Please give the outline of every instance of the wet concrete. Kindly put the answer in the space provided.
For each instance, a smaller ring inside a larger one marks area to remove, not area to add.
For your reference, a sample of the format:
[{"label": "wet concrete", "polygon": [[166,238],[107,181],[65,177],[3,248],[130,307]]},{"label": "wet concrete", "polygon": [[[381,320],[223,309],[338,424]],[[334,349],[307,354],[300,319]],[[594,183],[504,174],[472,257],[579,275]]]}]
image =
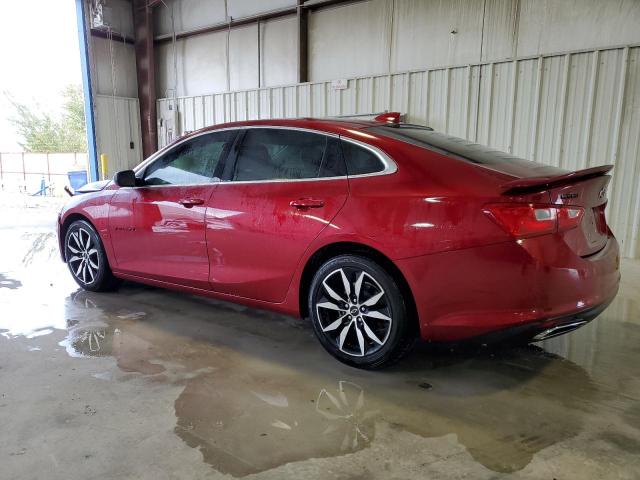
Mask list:
[{"label": "wet concrete", "polygon": [[0,478],[382,478],[637,478],[640,470],[640,262],[624,262],[622,292],[603,316],[580,330],[536,346],[496,349],[445,349],[421,344],[408,359],[383,372],[362,372],[342,365],[323,352],[306,322],[244,307],[128,283],[115,294],[96,294],[78,290],[57,255],[53,228],[57,206],[41,200],[17,208],[0,201]]}]

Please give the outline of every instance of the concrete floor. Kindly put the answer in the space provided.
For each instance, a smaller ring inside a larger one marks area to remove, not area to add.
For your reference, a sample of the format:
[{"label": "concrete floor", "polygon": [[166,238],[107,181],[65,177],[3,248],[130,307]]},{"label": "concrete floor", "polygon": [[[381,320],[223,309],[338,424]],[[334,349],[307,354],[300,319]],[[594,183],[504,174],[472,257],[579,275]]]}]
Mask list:
[{"label": "concrete floor", "polygon": [[640,262],[623,262],[623,287],[614,304],[596,321],[572,334],[526,348],[452,352],[421,345],[407,360],[383,372],[362,372],[339,364],[322,350],[306,322],[238,306],[132,284],[113,294],[94,294],[78,290],[58,257],[53,227],[58,206],[55,201],[1,196],[0,204],[0,479],[150,478],[372,479],[473,478],[581,479],[638,478],[640,458]]}]

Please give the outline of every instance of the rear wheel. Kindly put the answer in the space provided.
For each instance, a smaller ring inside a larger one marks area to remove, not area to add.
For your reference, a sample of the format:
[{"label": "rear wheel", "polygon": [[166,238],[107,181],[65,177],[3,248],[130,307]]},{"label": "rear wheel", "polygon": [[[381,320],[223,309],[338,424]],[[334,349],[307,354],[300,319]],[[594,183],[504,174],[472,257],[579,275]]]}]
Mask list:
[{"label": "rear wheel", "polygon": [[120,282],[112,273],[101,241],[95,229],[87,221],[79,220],[72,223],[67,230],[65,236],[65,257],[69,269],[74,279],[83,289],[91,291],[109,291],[117,288]]},{"label": "rear wheel", "polygon": [[309,309],[315,333],[326,350],[340,361],[354,367],[372,369],[383,367],[396,361],[408,352],[413,343],[411,320],[408,316],[406,303],[401,291],[392,276],[378,264],[366,258],[353,255],[343,255],[331,259],[322,265],[313,278],[308,299]]}]

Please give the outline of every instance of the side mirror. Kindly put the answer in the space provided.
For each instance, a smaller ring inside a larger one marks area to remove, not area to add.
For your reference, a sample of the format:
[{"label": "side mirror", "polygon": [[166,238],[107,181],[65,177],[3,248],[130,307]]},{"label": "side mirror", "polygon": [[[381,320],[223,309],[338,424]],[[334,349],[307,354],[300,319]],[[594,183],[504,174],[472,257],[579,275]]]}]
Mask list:
[{"label": "side mirror", "polygon": [[136,187],[136,179],[135,174],[133,170],[123,170],[125,171],[120,171],[115,174],[114,179],[114,183],[120,187]]}]

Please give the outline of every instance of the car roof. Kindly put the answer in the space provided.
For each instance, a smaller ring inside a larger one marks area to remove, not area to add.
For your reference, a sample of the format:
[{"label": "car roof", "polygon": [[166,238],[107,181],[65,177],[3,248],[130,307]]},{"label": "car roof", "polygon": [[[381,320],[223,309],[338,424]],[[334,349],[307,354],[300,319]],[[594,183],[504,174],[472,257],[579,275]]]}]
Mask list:
[{"label": "car roof", "polygon": [[303,128],[339,134],[347,133],[351,130],[360,130],[368,127],[381,125],[381,123],[371,120],[364,120],[349,118],[308,118],[276,119],[254,120],[240,121],[214,125],[190,132],[181,138],[209,131],[213,131],[224,128],[236,128],[256,126],[273,126]]}]

